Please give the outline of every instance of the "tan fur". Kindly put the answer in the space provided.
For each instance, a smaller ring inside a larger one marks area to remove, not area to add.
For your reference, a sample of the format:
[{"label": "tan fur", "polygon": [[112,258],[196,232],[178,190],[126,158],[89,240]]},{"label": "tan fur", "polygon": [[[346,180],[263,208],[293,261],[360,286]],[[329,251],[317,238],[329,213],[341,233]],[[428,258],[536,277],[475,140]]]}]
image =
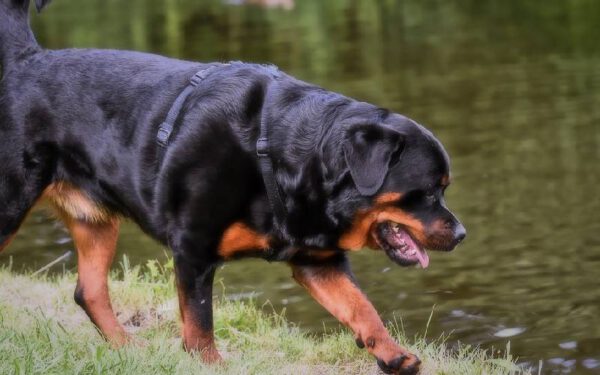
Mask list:
[{"label": "tan fur", "polygon": [[229,227],[224,233],[218,248],[218,254],[225,258],[229,258],[238,254],[245,252],[265,249],[269,246],[269,242],[268,238],[254,231],[242,223],[236,222]]},{"label": "tan fur", "polygon": [[324,266],[300,266],[292,265],[294,279],[301,285],[306,288],[313,298],[341,322],[353,331],[356,338],[365,344],[368,352],[387,363],[401,356],[407,357],[403,363],[403,367],[418,366],[418,359],[394,341],[387,331],[374,307],[347,274],[334,267]]},{"label": "tan fur", "polygon": [[59,218],[64,222],[72,237],[78,254],[78,274],[77,289],[80,291],[84,310],[103,335],[113,346],[117,347],[129,341],[129,337],[117,320],[111,305],[107,281],[110,268],[115,254],[119,230],[120,219],[105,208],[93,201],[82,191],[76,187],[66,182],[58,182],[51,185],[44,191],[41,200],[49,203]]},{"label": "tan fur", "polygon": [[114,217],[105,223],[89,223],[61,215],[74,241],[78,256],[78,275],[77,288],[81,291],[83,302],[82,307],[103,335],[113,346],[117,347],[129,341],[129,337],[117,320],[111,304],[108,287],[108,274],[115,254],[119,230],[119,219]]},{"label": "tan fur", "polygon": [[105,223],[110,222],[113,215],[109,211],[92,200],[83,192],[76,187],[66,182],[57,182],[49,186],[44,192],[42,198],[48,201],[62,213],[71,218],[92,223]]},{"label": "tan fur", "polygon": [[370,209],[362,211],[357,214],[350,230],[343,234],[338,243],[339,247],[346,250],[357,251],[365,247],[369,247],[374,249],[378,248],[372,237],[371,232],[374,225],[386,221],[392,221],[401,224],[418,240],[422,242],[426,240],[423,224],[418,220],[397,207],[392,205],[402,197],[397,193],[385,193],[375,199],[375,205]]}]

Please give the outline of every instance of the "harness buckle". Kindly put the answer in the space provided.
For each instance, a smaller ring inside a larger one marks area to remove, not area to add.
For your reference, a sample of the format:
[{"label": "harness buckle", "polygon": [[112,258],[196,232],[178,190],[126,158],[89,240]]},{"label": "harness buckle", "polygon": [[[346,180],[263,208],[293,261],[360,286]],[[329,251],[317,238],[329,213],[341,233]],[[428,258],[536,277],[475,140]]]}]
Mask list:
[{"label": "harness buckle", "polygon": [[211,66],[207,68],[197,72],[190,80],[190,85],[191,85],[195,87],[199,85],[210,73],[211,71],[215,69],[215,66]]},{"label": "harness buckle", "polygon": [[160,146],[165,147],[167,146],[171,133],[172,129],[171,125],[163,122],[159,127],[157,134],[157,142]]},{"label": "harness buckle", "polygon": [[205,77],[202,73],[205,71],[199,71],[201,72],[197,72],[190,80],[190,84],[195,87],[199,85]]},{"label": "harness buckle", "polygon": [[257,156],[262,157],[268,157],[269,153],[269,146],[268,139],[266,138],[260,138],[257,140],[256,147],[256,152]]}]

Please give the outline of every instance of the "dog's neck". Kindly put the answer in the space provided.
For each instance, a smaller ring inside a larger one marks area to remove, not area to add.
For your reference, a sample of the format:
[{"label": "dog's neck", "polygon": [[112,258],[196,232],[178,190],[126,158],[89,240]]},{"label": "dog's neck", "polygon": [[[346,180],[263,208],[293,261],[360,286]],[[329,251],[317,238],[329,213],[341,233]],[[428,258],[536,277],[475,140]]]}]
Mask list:
[{"label": "dog's neck", "polygon": [[[331,196],[336,182],[342,178],[327,170],[329,162],[323,158],[323,153],[331,133],[339,130],[336,121],[339,111],[352,101],[338,94],[324,94],[321,88],[308,89],[302,86],[305,97],[296,99],[296,105],[281,103],[271,106],[272,111],[267,117],[270,121],[270,142],[274,148],[276,171],[276,178],[288,207],[288,212],[283,224],[282,240],[290,245],[319,248],[326,248],[336,244],[336,218],[329,216],[326,196]],[[282,90],[278,96],[282,101],[288,97],[286,90]],[[307,200],[305,194],[298,194],[299,191],[310,191],[314,194]],[[301,225],[290,225],[290,223],[304,223]]]},{"label": "dog's neck", "polygon": [[20,59],[40,49],[30,27],[28,17],[28,5],[29,1],[24,1],[22,5],[17,5],[5,0],[0,0],[0,61],[2,65],[3,72],[9,68],[11,63]]}]

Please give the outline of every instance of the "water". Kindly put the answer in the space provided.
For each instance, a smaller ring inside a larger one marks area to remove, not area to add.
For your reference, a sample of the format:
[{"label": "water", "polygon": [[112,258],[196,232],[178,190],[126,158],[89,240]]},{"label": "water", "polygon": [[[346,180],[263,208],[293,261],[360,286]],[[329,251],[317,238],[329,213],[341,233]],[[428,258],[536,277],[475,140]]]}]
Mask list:
[{"label": "water", "polygon": [[[470,231],[466,242],[451,254],[433,253],[429,270],[406,269],[395,266],[381,253],[366,250],[351,257],[359,281],[384,318],[401,317],[409,337],[422,332],[433,309],[428,338],[451,332],[450,343],[459,341],[504,350],[510,340],[511,351],[523,363],[536,367],[541,359],[544,373],[600,374],[600,166],[600,3],[594,0],[552,1],[399,1],[299,0],[292,10],[240,5],[236,2],[182,0],[110,2],[100,0],[80,1],[56,0],[33,24],[41,43],[49,47],[99,47],[144,50],[194,60],[240,60],[275,63],[289,73],[332,90],[393,109],[426,124],[443,142],[451,155],[454,183],[446,194],[449,204]],[[260,302],[269,300],[277,311],[286,308],[287,318],[317,333],[326,327],[337,327],[337,323],[293,282],[286,266],[255,261],[243,261],[226,265],[218,274],[229,298],[244,298],[253,293]],[[0,255],[1,264],[12,258],[16,267],[39,268],[74,247],[61,226],[41,213],[34,212],[10,249]],[[164,255],[164,250],[131,225],[124,226],[119,246],[120,254],[127,253],[135,263]],[[53,269],[74,269],[74,258]]]}]

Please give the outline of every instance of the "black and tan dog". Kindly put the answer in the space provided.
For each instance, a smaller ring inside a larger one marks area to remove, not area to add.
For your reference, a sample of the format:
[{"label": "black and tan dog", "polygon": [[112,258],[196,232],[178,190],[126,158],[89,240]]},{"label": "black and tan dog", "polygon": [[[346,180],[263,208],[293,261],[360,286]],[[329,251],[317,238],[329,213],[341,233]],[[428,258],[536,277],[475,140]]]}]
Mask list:
[{"label": "black and tan dog", "polygon": [[[312,296],[355,333],[358,345],[367,348],[385,372],[412,374],[418,372],[419,360],[392,340],[375,310],[353,280],[344,254],[367,247],[382,249],[396,264],[428,266],[427,249],[450,251],[465,237],[465,229],[444,205],[443,193],[449,182],[449,160],[440,142],[428,131],[408,118],[297,80],[271,67],[243,63],[205,64],[181,61],[142,53],[104,50],[44,50],[38,46],[28,24],[28,0],[0,0],[0,50],[3,76],[0,91],[0,251],[7,246],[30,209],[41,199],[50,200],[71,233],[78,252],[78,281],[74,297],[108,341],[118,345],[129,340],[111,308],[106,278],[114,255],[120,219],[133,219],[145,232],[174,251],[185,349],[200,352],[207,363],[221,360],[214,343],[211,299],[215,267],[224,261],[251,255],[290,263],[294,277]],[[286,215],[278,218],[268,199],[269,177],[264,181],[256,147],[261,127],[268,128],[272,180]],[[185,98],[167,145],[157,145],[157,132],[175,101],[197,71],[207,72]],[[49,0],[36,0],[38,11]]]}]

